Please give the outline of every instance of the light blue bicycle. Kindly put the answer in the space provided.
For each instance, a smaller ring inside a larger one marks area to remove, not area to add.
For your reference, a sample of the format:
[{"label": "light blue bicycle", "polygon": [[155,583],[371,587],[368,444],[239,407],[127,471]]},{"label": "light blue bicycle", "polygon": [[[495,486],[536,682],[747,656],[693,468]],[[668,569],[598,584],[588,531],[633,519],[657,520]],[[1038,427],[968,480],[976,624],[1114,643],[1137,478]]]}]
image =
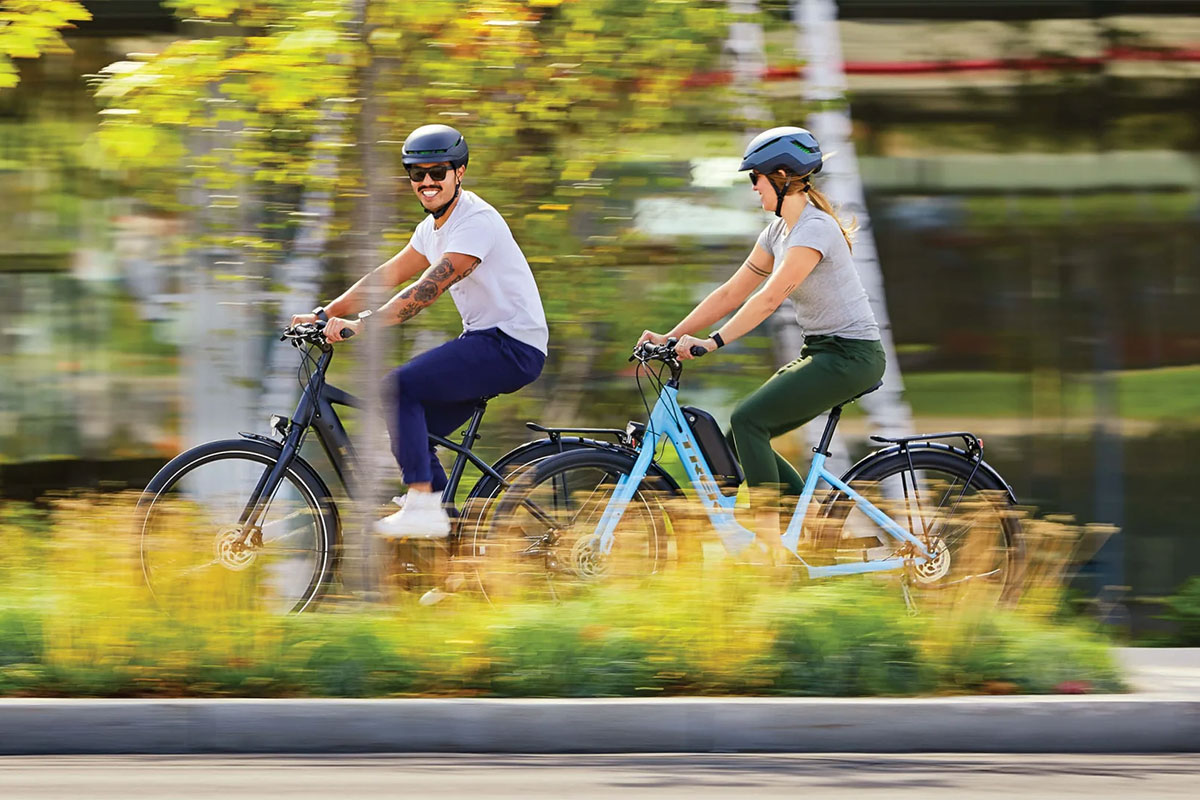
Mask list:
[{"label": "light blue bicycle", "polygon": [[[678,405],[678,390],[682,367],[670,342],[663,346],[640,344],[631,359],[658,391],[658,398],[646,424],[630,422],[624,440],[604,447],[556,455],[538,462],[498,506],[488,542],[480,541],[477,555],[483,560],[504,555],[505,569],[554,584],[654,573],[667,565],[672,544],[665,521],[666,499],[686,494],[658,461],[659,445],[669,439],[683,466],[693,493],[728,552],[736,555],[755,545],[756,536],[736,520],[734,512],[742,472],[715,420],[701,409]],[[970,582],[987,582],[1000,596],[1012,585],[1019,560],[1019,525],[1011,509],[1017,502],[1010,487],[982,457],[983,441],[969,432],[949,432],[894,438],[870,437],[887,446],[870,454],[839,477],[825,469],[830,444],[845,402],[832,408],[803,489],[781,540],[811,579],[890,571],[900,573],[906,601],[913,607],[912,589],[938,589]],[[829,487],[818,507],[810,509],[820,482]],[[936,441],[960,439],[962,447]]]}]

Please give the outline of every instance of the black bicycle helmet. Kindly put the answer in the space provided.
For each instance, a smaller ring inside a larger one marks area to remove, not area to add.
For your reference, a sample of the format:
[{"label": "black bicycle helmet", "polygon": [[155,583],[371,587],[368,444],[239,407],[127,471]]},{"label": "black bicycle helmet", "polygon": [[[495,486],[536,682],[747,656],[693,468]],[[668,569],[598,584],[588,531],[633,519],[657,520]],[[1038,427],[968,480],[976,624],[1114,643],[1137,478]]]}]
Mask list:
[{"label": "black bicycle helmet", "polygon": [[746,147],[739,171],[755,170],[761,173],[769,173],[781,169],[785,170],[789,175],[782,188],[776,188],[777,199],[776,216],[781,216],[782,202],[792,181],[817,173],[821,170],[823,158],[819,144],[811,132],[803,128],[792,126],[782,126],[766,130],[755,137]]},{"label": "black bicycle helmet", "polygon": [[402,162],[405,166],[421,163],[449,162],[454,169],[465,165],[469,162],[469,152],[467,144],[461,133],[452,127],[441,124],[431,124],[419,127],[406,138],[402,150]]},{"label": "black bicycle helmet", "polygon": [[[455,169],[467,165],[469,158],[469,150],[465,139],[460,132],[449,126],[438,124],[431,124],[417,128],[406,138],[402,150],[402,164],[407,167],[414,164],[447,162]],[[461,185],[456,178],[455,193],[447,203],[436,209],[424,209],[436,220],[444,216],[460,195]]]}]

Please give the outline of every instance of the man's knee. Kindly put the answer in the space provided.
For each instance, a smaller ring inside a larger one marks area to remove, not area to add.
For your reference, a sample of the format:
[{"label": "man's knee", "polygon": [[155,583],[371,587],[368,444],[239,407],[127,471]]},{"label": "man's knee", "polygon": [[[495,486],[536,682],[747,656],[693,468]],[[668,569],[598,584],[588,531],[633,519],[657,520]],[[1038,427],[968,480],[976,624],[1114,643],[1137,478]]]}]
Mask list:
[{"label": "man's knee", "polygon": [[404,400],[415,401],[413,375],[407,370],[405,365],[390,371],[382,380],[381,389],[381,397],[386,407],[396,407]]}]

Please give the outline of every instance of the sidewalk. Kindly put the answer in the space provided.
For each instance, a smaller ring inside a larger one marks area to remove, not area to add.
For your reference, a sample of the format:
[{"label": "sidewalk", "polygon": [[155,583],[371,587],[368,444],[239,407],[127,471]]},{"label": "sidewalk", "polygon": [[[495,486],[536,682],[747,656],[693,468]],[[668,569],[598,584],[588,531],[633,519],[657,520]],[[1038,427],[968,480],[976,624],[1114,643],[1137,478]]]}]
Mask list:
[{"label": "sidewalk", "polygon": [[1120,650],[1119,657],[1131,670],[1132,695],[911,698],[896,699],[770,698],[557,699],[211,700],[94,700],[26,699],[0,700],[0,754],[131,753],[370,753],[395,752],[554,753],[683,752],[864,752],[887,753],[948,752],[1004,753],[1009,752],[1089,753],[1200,752],[1200,650]]}]

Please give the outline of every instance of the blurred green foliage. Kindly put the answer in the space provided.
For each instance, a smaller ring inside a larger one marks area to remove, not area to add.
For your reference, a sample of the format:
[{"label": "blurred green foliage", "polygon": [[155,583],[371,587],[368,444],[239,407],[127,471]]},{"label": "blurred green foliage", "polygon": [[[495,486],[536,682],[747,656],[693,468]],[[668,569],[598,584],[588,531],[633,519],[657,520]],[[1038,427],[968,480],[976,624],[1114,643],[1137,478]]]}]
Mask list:
[{"label": "blurred green foliage", "polygon": [[[996,608],[982,593],[922,600],[922,614],[909,616],[896,586],[870,577],[804,584],[718,560],[670,571],[645,581],[600,583],[562,603],[518,601],[494,607],[468,591],[434,608],[418,606],[414,594],[399,591],[388,608],[332,598],[320,613],[291,616],[249,611],[220,597],[217,574],[210,590],[162,611],[145,590],[135,537],[113,537],[112,531],[134,529],[133,499],[79,495],[38,510],[15,504],[0,506],[0,533],[7,545],[0,553],[0,695],[137,696],[358,696],[425,695],[546,696],[785,695],[851,696],[1065,691],[1065,683],[1091,691],[1118,691],[1123,687],[1104,637],[1086,624],[1058,618],[1057,582],[1032,583],[1017,607]],[[1059,563],[1051,557],[1032,572],[1048,578]]]},{"label": "blurred green foliage", "polygon": [[60,33],[61,29],[71,26],[72,22],[90,20],[91,15],[78,0],[3,0],[0,4],[0,89],[17,85],[19,78],[16,67],[12,63],[13,58],[36,58],[47,52],[63,52],[66,48]]},{"label": "blurred green foliage", "polygon": [[1200,646],[1200,577],[1194,577],[1183,584],[1176,593],[1166,599],[1168,613],[1163,617],[1175,624],[1176,629],[1171,642],[1176,646],[1193,647]]},{"label": "blurred green foliage", "polygon": [[[178,40],[159,55],[114,66],[96,93],[107,106],[99,138],[107,153],[145,197],[169,208],[197,200],[180,192],[199,179],[206,190],[199,203],[219,194],[230,205],[269,199],[272,212],[251,229],[243,225],[225,233],[236,245],[269,254],[285,253],[304,191],[334,189],[342,201],[360,199],[369,182],[361,170],[382,156],[391,182],[399,181],[398,145],[411,129],[431,121],[459,126],[473,148],[467,183],[502,211],[543,281],[566,281],[583,312],[614,300],[611,284],[590,267],[617,261],[606,239],[590,242],[571,227],[579,211],[603,201],[611,187],[598,174],[606,162],[621,158],[622,136],[681,124],[678,102],[691,73],[716,59],[726,26],[724,3],[708,1],[647,3],[636,0],[489,2],[452,0],[352,2],[334,0],[267,2],[175,2],[179,12],[209,20],[201,35]],[[353,228],[353,202],[339,203],[336,229],[343,234]],[[315,165],[332,150],[336,157],[333,186]],[[200,142],[212,128],[229,132],[207,153]],[[414,204],[400,212],[399,224],[416,222],[420,213]],[[706,91],[713,119],[721,119],[721,99]],[[363,140],[366,113],[381,139]],[[560,261],[568,253],[583,260]]]}]

